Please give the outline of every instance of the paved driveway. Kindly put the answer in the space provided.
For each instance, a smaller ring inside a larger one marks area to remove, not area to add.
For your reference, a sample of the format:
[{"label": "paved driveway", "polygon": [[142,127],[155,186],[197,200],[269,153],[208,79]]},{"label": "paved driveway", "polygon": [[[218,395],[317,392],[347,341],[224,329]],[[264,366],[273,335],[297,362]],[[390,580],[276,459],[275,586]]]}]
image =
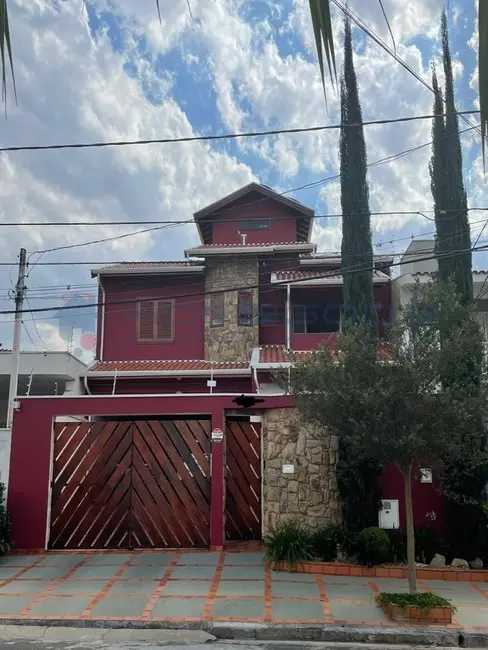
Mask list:
[{"label": "paved driveway", "polygon": [[[407,581],[390,579],[375,579],[272,572],[265,564],[262,553],[177,552],[93,553],[52,553],[36,556],[11,556],[0,559],[0,619],[77,620],[169,621],[174,622],[225,621],[391,625],[374,601],[378,591],[407,591]],[[454,625],[470,628],[488,629],[488,583],[457,583],[437,581],[420,581],[419,588],[432,590],[452,600],[457,608]]]}]

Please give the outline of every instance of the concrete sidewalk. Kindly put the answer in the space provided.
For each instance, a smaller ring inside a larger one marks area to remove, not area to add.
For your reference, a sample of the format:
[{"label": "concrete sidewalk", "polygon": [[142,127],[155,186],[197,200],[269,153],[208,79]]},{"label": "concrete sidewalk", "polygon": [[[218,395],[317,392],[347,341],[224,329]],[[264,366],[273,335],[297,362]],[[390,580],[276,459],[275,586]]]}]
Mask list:
[{"label": "concrete sidewalk", "polygon": [[[223,622],[228,623],[317,624],[335,626],[396,627],[375,604],[375,596],[381,591],[407,591],[407,581],[391,579],[374,579],[273,572],[265,565],[263,553],[161,552],[138,552],[131,553],[52,553],[35,556],[9,556],[0,559],[0,619],[4,621],[53,622],[86,625],[113,622],[136,624],[156,622],[171,624]],[[432,591],[450,599],[457,608],[451,629],[488,631],[488,583],[473,583],[430,581],[419,581],[419,589]]]}]

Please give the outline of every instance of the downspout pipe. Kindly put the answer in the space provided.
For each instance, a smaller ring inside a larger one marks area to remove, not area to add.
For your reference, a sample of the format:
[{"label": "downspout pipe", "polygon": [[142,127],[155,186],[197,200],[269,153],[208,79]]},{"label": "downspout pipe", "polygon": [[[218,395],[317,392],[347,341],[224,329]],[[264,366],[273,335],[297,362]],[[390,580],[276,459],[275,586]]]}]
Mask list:
[{"label": "downspout pipe", "polygon": [[287,350],[291,350],[291,322],[290,324],[291,317],[291,285],[287,283],[286,291],[287,289],[286,302],[286,346]]},{"label": "downspout pipe", "polygon": [[100,361],[103,361],[104,357],[104,342],[105,320],[105,308],[106,296],[104,288],[101,279],[101,275],[98,275],[99,292],[101,299],[101,313],[100,336],[100,348],[99,353]]}]

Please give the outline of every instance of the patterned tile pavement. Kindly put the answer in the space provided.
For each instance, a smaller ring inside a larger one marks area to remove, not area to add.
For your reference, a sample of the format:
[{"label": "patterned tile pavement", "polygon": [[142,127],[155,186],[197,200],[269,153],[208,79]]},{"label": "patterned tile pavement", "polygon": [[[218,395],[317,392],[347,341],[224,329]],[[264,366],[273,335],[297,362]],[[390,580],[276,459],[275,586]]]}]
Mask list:
[{"label": "patterned tile pavement", "polygon": [[[381,591],[406,591],[407,583],[400,579],[376,579],[274,572],[265,564],[263,552],[139,552],[134,553],[102,552],[72,553],[52,553],[34,556],[13,555],[0,559],[0,618],[24,620],[35,619],[88,620],[159,621],[180,622],[225,621],[342,624],[392,626],[375,603],[375,596]],[[419,588],[433,591],[450,599],[457,608],[452,628],[488,629],[488,583],[428,581],[419,581]]]}]

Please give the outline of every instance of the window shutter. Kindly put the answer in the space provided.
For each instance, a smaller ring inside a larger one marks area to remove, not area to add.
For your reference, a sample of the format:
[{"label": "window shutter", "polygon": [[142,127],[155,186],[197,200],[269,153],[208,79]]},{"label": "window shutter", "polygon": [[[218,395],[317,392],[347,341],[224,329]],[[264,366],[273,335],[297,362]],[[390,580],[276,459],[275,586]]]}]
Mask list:
[{"label": "window shutter", "polygon": [[172,340],[173,336],[173,305],[172,301],[158,301],[157,322],[157,340]]},{"label": "window shutter", "polygon": [[253,324],[253,320],[252,295],[250,292],[239,292],[238,297],[238,325],[248,326]]},{"label": "window shutter", "polygon": [[138,340],[154,340],[154,319],[155,303],[152,301],[139,302],[138,321]]},{"label": "window shutter", "polygon": [[224,324],[224,294],[212,294],[210,298],[210,317],[212,326],[220,326]]}]

